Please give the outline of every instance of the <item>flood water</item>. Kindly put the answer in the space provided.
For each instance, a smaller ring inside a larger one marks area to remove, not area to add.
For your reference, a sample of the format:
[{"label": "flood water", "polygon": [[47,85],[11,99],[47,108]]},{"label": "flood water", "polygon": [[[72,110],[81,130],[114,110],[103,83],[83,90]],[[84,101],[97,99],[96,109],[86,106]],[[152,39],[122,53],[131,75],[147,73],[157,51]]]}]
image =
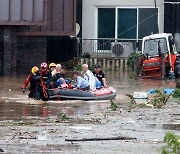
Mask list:
[{"label": "flood water", "polygon": [[[32,100],[27,97],[28,89],[24,95],[21,91],[22,86],[26,76],[18,76],[0,77],[0,120],[19,120],[29,116],[40,117],[44,117],[56,115],[60,112],[64,112],[69,115],[76,115],[87,113],[96,113],[109,106],[109,101],[87,101],[89,102],[83,101],[51,101],[45,102]],[[134,91],[140,91],[145,92],[151,89],[174,88],[176,84],[174,80],[154,80],[150,79],[142,80],[138,80],[134,79],[130,73],[116,71],[118,72],[106,72],[108,85],[114,87],[117,92],[116,102],[121,105],[125,105],[130,102],[125,96],[125,94],[133,94]]]},{"label": "flood water", "polygon": [[[106,72],[108,85],[114,87],[117,92],[117,96],[115,100],[118,106],[117,112],[110,109],[110,101],[50,101],[46,102],[40,101],[36,101],[27,97],[28,91],[24,94],[21,91],[22,86],[26,76],[0,77],[0,150],[3,149],[7,153],[73,153],[103,153],[114,154],[118,153],[137,154],[154,154],[158,153],[163,145],[164,134],[168,131],[174,131],[175,133],[179,133],[180,127],[180,116],[179,102],[169,102],[163,109],[149,108],[129,108],[130,100],[124,95],[128,94],[132,94],[135,92],[146,92],[151,89],[174,88],[177,83],[173,80],[137,80],[131,77],[133,75],[126,72]],[[96,138],[101,140],[97,141],[80,142],[68,142],[67,139],[78,140],[87,139],[91,140]],[[103,140],[103,138],[114,138],[118,137],[133,138],[133,140]],[[58,121],[60,113],[65,114],[68,118],[68,120],[62,120]]]}]

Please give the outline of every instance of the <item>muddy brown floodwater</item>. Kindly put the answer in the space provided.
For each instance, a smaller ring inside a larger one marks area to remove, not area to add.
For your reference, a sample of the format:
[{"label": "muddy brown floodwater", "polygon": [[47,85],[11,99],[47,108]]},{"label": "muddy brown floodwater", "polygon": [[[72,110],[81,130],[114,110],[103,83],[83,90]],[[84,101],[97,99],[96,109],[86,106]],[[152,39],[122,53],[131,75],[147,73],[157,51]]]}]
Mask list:
[{"label": "muddy brown floodwater", "polygon": [[150,89],[175,88],[175,80],[136,80],[131,77],[132,75],[126,72],[107,72],[108,85],[114,87],[117,91],[117,96],[115,100],[118,106],[118,110],[114,112],[110,110],[110,101],[51,101],[45,102],[32,100],[27,97],[28,91],[24,94],[20,93],[25,76],[5,77],[0,77],[0,149],[4,149],[4,153],[76,153],[108,153],[147,154],[160,153],[160,149],[163,145],[163,139],[165,132],[172,131],[178,134],[180,133],[180,113],[179,102],[177,101],[170,100],[166,106],[162,109],[146,108],[137,108],[133,109],[129,108],[130,100],[124,95],[129,94],[133,94],[134,91],[140,91],[145,92]]}]

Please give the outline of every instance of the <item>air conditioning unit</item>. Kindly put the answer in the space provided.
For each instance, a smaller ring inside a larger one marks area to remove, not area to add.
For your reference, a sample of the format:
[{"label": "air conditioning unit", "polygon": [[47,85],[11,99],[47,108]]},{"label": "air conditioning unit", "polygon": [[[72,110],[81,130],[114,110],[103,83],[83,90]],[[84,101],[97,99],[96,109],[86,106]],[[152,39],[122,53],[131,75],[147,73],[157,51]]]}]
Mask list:
[{"label": "air conditioning unit", "polygon": [[112,42],[111,45],[111,53],[112,57],[126,58],[134,51],[134,47],[132,42]]}]

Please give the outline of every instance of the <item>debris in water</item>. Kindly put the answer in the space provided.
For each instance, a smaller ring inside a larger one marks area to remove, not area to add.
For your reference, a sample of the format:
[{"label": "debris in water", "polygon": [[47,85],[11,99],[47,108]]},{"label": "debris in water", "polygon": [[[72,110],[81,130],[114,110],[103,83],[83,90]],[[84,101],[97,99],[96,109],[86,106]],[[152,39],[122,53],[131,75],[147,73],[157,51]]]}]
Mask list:
[{"label": "debris in water", "polygon": [[147,98],[147,93],[145,92],[134,92],[133,98],[136,99],[147,99],[148,97]]},{"label": "debris in water", "polygon": [[163,124],[163,129],[177,130],[180,130],[180,124],[178,123],[176,124]]},{"label": "debris in water", "polygon": [[169,95],[173,93],[174,91],[174,89],[170,88],[164,88],[163,90],[166,95]]},{"label": "debris in water", "polygon": [[60,113],[58,116],[58,120],[61,121],[65,121],[69,119],[65,113]]},{"label": "debris in water", "polygon": [[20,136],[19,139],[38,139],[35,137],[28,137]]},{"label": "debris in water", "polygon": [[112,111],[116,111],[117,110],[117,106],[115,102],[112,100],[111,99],[111,104],[110,108]]},{"label": "debris in water", "polygon": [[158,139],[154,139],[153,142],[154,144],[158,144],[159,142],[159,140]]},{"label": "debris in water", "polygon": [[171,95],[167,95],[163,93],[159,90],[155,90],[154,94],[155,92],[155,97],[154,95],[153,99],[151,99],[148,103],[148,104],[152,104],[154,107],[159,108],[164,107],[162,106],[166,105],[167,102]]},{"label": "debris in water", "polygon": [[136,104],[136,102],[133,96],[134,95],[127,94],[125,95],[131,99],[131,103],[134,104]]},{"label": "debris in water", "polygon": [[19,120],[21,121],[16,121],[12,123],[12,125],[21,126],[33,125],[32,124],[31,122],[25,121]]},{"label": "debris in water", "polygon": [[126,137],[110,137],[108,138],[89,138],[75,139],[65,139],[65,141],[70,142],[80,142],[83,141],[81,142],[88,141],[103,141],[118,140],[135,140],[138,138]]},{"label": "debris in water", "polygon": [[87,130],[91,130],[91,127],[80,127],[75,126],[71,127],[68,128],[72,129],[82,129]]},{"label": "debris in water", "polygon": [[47,135],[46,131],[42,131],[38,136],[38,140],[42,141],[46,141],[47,139]]}]

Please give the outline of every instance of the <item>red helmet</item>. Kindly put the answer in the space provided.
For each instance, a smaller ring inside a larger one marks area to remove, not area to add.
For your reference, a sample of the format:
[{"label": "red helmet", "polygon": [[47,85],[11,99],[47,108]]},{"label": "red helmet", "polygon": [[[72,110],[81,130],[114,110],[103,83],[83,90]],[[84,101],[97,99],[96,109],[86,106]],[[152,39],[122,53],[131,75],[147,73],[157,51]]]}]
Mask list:
[{"label": "red helmet", "polygon": [[48,67],[47,63],[43,62],[43,64],[42,62],[40,67],[43,68],[47,68]]}]

